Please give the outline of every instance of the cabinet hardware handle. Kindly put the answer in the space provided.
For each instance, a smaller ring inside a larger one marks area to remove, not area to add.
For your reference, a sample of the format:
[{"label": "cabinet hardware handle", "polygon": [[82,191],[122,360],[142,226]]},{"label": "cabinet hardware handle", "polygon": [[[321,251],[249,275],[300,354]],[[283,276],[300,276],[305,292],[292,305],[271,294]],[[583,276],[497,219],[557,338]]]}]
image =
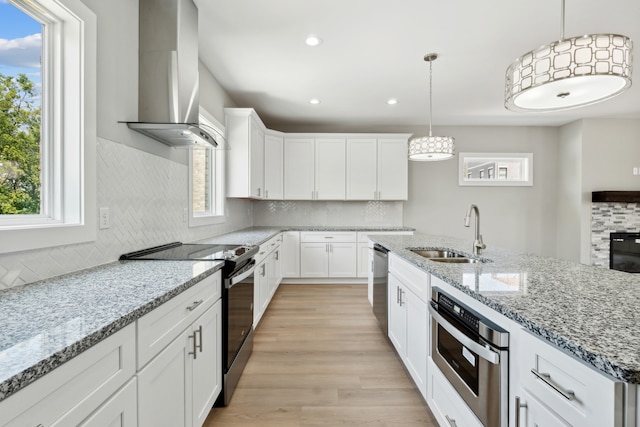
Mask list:
[{"label": "cabinet hardware handle", "polygon": [[197,349],[196,336],[196,332],[194,331],[193,335],[189,335],[189,339],[193,339],[193,351],[191,351],[187,354],[192,355],[193,355],[194,360],[197,359]]},{"label": "cabinet hardware handle", "polygon": [[188,312],[189,311],[192,311],[196,309],[199,305],[203,303],[203,300],[198,300],[200,301],[194,301],[192,305],[187,307]]},{"label": "cabinet hardware handle", "polygon": [[397,304],[400,304],[400,289],[397,285],[396,289],[397,289],[396,295],[397,293]]},{"label": "cabinet hardware handle", "polygon": [[403,289],[399,288],[399,297],[400,295],[399,304],[401,308],[404,304],[403,301],[403,296],[404,292]]},{"label": "cabinet hardware handle", "polygon": [[268,190],[265,190],[265,198],[269,199],[268,198],[269,196],[268,195]]},{"label": "cabinet hardware handle", "polygon": [[457,423],[456,423],[455,419],[450,418],[448,415],[445,415],[446,420],[451,427],[457,427]]},{"label": "cabinet hardware handle", "polygon": [[275,254],[275,260],[279,260],[279,251],[276,251]]},{"label": "cabinet hardware handle", "polygon": [[513,427],[520,427],[520,409],[523,408],[527,408],[527,404],[525,403],[521,403],[521,399],[519,396],[515,396],[515,426]]},{"label": "cabinet hardware handle", "polygon": [[[197,331],[199,335],[199,344],[196,346],[200,351],[202,354],[203,348],[203,340],[202,325],[200,325]],[[195,333],[194,331],[194,335],[195,337]],[[194,348],[195,350],[195,347]]]},{"label": "cabinet hardware handle", "polygon": [[266,267],[265,269],[266,265],[264,264],[260,267],[262,267],[261,272],[261,276],[264,277],[265,277],[266,273]]},{"label": "cabinet hardware handle", "polygon": [[261,193],[261,188],[257,188],[257,196],[260,197]]},{"label": "cabinet hardware handle", "polygon": [[534,375],[560,394],[567,400],[571,401],[575,399],[575,395],[574,391],[570,390],[563,390],[563,388],[551,379],[551,375],[547,373],[541,373],[535,369],[531,369],[531,371]]}]

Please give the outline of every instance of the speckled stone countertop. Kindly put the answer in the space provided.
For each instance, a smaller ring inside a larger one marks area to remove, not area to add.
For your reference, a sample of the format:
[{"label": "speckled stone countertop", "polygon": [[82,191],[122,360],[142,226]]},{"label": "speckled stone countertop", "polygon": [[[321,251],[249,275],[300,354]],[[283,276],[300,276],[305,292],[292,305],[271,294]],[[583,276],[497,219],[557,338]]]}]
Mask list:
[{"label": "speckled stone countertop", "polygon": [[273,226],[269,227],[259,226],[247,228],[237,231],[200,240],[196,243],[214,243],[260,245],[279,233],[286,231],[309,231],[332,232],[350,231],[355,232],[398,231],[414,231],[414,228],[398,226],[364,226],[360,227],[350,226]]},{"label": "speckled stone countertop", "polygon": [[434,247],[461,251],[471,256],[472,242],[446,237],[418,234],[411,236],[376,236],[372,239],[411,263],[428,272],[557,346],[581,359],[595,368],[621,381],[640,384],[640,275],[636,275],[557,259],[492,248],[490,242],[481,257],[492,262],[473,264],[449,264],[430,261],[406,249]]},{"label": "speckled stone countertop", "polygon": [[221,268],[223,262],[167,261],[124,261],[109,264],[7,290],[0,291],[0,402],[27,385],[109,336]]}]

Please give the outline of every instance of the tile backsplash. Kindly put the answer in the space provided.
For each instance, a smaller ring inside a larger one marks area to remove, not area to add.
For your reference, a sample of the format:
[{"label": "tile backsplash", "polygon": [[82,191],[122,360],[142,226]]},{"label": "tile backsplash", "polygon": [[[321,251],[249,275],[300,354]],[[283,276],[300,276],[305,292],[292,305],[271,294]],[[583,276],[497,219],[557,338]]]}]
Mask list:
[{"label": "tile backsplash", "polygon": [[389,201],[255,201],[253,209],[254,219],[254,224],[264,226],[278,226],[282,225],[301,226],[313,226],[317,225],[336,226],[403,226],[403,202]]},{"label": "tile backsplash", "polygon": [[225,211],[227,218],[225,223],[191,229],[183,219],[183,209],[188,206],[188,166],[111,141],[99,138],[97,145],[97,207],[108,207],[110,212],[110,228],[98,230],[96,242],[56,247],[0,255],[0,289],[7,288],[115,261],[122,253],[174,241],[192,241],[251,226],[253,215],[251,201],[228,199]]},{"label": "tile backsplash", "polygon": [[640,231],[640,204],[633,203],[614,202],[610,203],[596,202],[591,204],[591,263],[594,265],[609,268],[609,256],[610,232],[636,232]]}]

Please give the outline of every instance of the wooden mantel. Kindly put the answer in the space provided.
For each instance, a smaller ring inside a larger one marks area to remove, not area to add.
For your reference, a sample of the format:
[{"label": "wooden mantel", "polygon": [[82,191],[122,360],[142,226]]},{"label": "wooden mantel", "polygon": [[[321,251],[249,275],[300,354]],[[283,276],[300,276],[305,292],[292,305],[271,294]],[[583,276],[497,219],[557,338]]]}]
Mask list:
[{"label": "wooden mantel", "polygon": [[635,203],[640,203],[640,191],[596,191],[592,193],[592,202],[612,202]]}]

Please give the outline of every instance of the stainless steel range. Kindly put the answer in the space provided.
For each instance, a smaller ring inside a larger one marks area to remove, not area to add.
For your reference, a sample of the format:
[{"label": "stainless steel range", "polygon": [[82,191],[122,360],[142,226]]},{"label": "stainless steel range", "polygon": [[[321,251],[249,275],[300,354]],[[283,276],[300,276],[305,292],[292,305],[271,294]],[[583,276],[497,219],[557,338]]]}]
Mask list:
[{"label": "stainless steel range", "polygon": [[216,402],[215,406],[226,406],[229,402],[242,372],[248,360],[253,348],[253,316],[255,255],[258,251],[258,246],[202,244],[186,244],[175,242],[166,245],[158,246],[122,255],[119,260],[173,260],[224,261],[222,272],[223,283],[222,294],[222,353],[223,383],[222,392]]}]

